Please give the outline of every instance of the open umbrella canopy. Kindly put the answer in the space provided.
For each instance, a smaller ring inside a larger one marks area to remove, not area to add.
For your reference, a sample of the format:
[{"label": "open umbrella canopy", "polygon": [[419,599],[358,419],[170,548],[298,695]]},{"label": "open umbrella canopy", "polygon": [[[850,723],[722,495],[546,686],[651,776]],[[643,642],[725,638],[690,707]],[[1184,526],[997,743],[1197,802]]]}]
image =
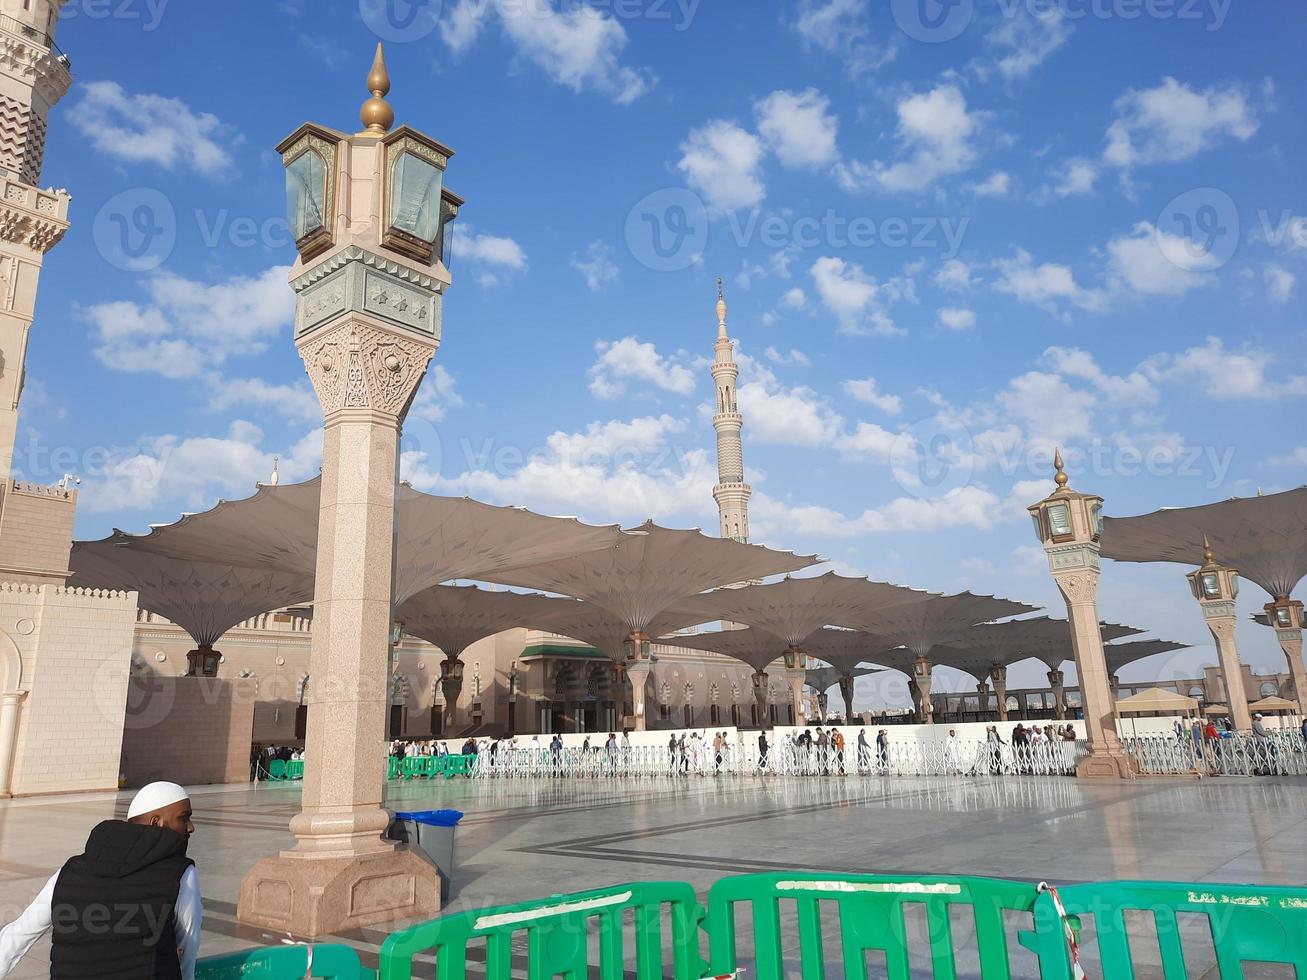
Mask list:
[{"label": "open umbrella canopy", "polygon": [[1158,639],[1148,639],[1121,643],[1115,643],[1104,646],[1109,673],[1114,674],[1127,665],[1147,658],[1190,648],[1186,644]]},{"label": "open umbrella canopy", "polygon": [[741,661],[760,673],[781,657],[787,647],[785,641],[768,632],[752,627],[738,629],[714,630],[668,638],[662,641],[679,647],[714,652]]},{"label": "open umbrella canopy", "polygon": [[811,634],[803,646],[809,656],[829,664],[838,671],[850,670],[863,663],[883,664],[885,660],[896,661],[898,657],[893,644],[879,637],[860,631],[827,627]]},{"label": "open umbrella canopy", "polygon": [[125,548],[112,539],[75,543],[70,561],[73,572],[68,584],[75,587],[100,588],[139,592],[139,607],[164,617],[186,631],[198,645],[212,645],[229,629],[249,618],[288,605],[312,601],[313,577],[302,573],[172,558]]},{"label": "open umbrella canopy", "polygon": [[650,628],[656,617],[674,603],[707,589],[794,571],[820,562],[816,556],[806,556],[704,535],[700,530],[670,529],[648,522],[624,534],[614,546],[496,574],[490,580],[514,586],[572,596],[605,608],[631,630],[654,635]]},{"label": "open umbrella canopy", "polygon": [[832,624],[862,630],[908,648],[916,656],[927,657],[935,645],[951,645],[978,624],[1035,611],[1036,607],[1017,601],[963,592],[955,595],[932,595],[921,601],[904,603],[880,609],[872,609]]},{"label": "open umbrella canopy", "polygon": [[[611,548],[625,537],[618,526],[589,526],[573,518],[546,517],[519,508],[491,506],[468,498],[433,496],[401,484],[397,508],[394,594],[397,604],[434,585],[456,579],[493,580],[500,570],[568,558],[587,551]],[[297,484],[259,486],[254,496],[237,501],[221,501],[207,512],[187,514],[173,524],[153,525],[146,535],[130,535],[118,530],[98,544],[115,546],[111,554],[139,553],[135,568],[144,569],[150,557],[315,577],[320,478]],[[75,545],[70,567],[77,573],[82,549]],[[88,566],[84,575],[89,584],[104,565]],[[277,607],[266,604],[258,612]]]},{"label": "open umbrella canopy", "polygon": [[1136,714],[1153,712],[1162,713],[1185,713],[1197,711],[1198,701],[1193,698],[1158,688],[1149,688],[1134,695],[1117,701],[1115,707],[1118,714]]},{"label": "open umbrella canopy", "polygon": [[[971,627],[949,642],[949,647],[959,651],[968,651],[993,664],[1007,666],[1025,659],[1038,659],[1052,671],[1074,656],[1069,621],[1042,616],[999,623],[986,623]],[[1145,632],[1141,629],[1102,622],[1100,630],[1104,643]],[[937,652],[933,656],[937,662],[952,664]]]},{"label": "open umbrella canopy", "polygon": [[763,629],[791,645],[804,646],[807,639],[822,627],[868,616],[879,611],[932,598],[932,594],[887,583],[873,582],[865,578],[841,576],[832,571],[819,576],[809,577],[787,576],[778,582],[715,590],[701,599],[720,614],[719,618]]},{"label": "open umbrella canopy", "polygon": [[[537,623],[539,628],[587,643],[601,650],[618,662],[625,660],[625,645],[631,631],[625,621],[607,609],[592,602],[567,598],[552,600],[556,605]],[[699,609],[691,600],[682,600],[663,610],[647,627],[650,636],[656,636],[703,623],[712,619],[712,614]],[[679,637],[672,636],[659,641],[670,645],[679,645]]]},{"label": "open umbrella canopy", "polygon": [[552,617],[558,615],[558,607],[574,604],[571,600],[505,591],[493,591],[471,586],[448,586],[440,585],[421,591],[397,607],[395,617],[407,632],[439,647],[447,656],[456,657],[476,641],[514,627],[539,628]]},{"label": "open umbrella canopy", "polygon": [[1278,712],[1296,712],[1300,706],[1296,702],[1277,696],[1268,696],[1249,704],[1250,711],[1259,712],[1273,711]]},{"label": "open umbrella canopy", "polygon": [[[809,667],[806,672],[805,685],[811,688],[818,693],[824,693],[840,682],[846,672],[833,667],[825,667],[813,668]],[[884,672],[880,669],[871,667],[854,667],[849,669],[849,674],[854,678]]]},{"label": "open umbrella canopy", "polygon": [[1104,518],[1101,540],[1101,555],[1122,562],[1173,562],[1197,567],[1204,564],[1204,538],[1209,539],[1216,562],[1236,568],[1241,576],[1254,582],[1274,598],[1288,596],[1307,572],[1307,486],[1275,494],[1232,499],[1202,506],[1164,509],[1146,515],[1124,518]]}]

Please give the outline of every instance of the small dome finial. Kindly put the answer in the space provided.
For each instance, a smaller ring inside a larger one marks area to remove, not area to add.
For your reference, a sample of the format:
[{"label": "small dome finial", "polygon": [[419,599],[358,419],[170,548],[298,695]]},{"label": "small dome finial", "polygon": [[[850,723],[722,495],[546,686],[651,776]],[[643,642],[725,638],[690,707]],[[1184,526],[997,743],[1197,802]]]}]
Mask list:
[{"label": "small dome finial", "polygon": [[719,275],[716,280],[718,296],[716,307],[716,313],[719,327],[718,334],[718,339],[727,339],[727,333],[726,329],[727,307],[724,297],[724,293],[723,278]]},{"label": "small dome finial", "polygon": [[387,133],[394,122],[394,111],[384,97],[390,92],[391,82],[385,62],[382,43],[378,43],[375,58],[367,79],[367,87],[372,95],[362,106],[360,116],[366,132],[380,135]]},{"label": "small dome finial", "polygon": [[279,474],[278,470],[279,464],[279,456],[275,455],[274,454],[272,470],[267,485],[272,486],[277,486],[279,482]]},{"label": "small dome finial", "polygon": [[1064,470],[1064,462],[1059,447],[1055,451],[1054,463],[1055,469],[1055,482],[1060,490],[1067,487],[1069,479]]},{"label": "small dome finial", "polygon": [[1208,536],[1205,531],[1203,536],[1204,558],[1205,564],[1215,564],[1214,554]]}]

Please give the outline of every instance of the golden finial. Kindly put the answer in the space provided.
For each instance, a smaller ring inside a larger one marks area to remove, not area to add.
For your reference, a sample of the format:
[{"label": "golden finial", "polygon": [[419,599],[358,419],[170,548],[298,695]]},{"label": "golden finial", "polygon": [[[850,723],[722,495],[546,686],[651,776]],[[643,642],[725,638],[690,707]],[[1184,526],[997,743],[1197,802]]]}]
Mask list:
[{"label": "golden finial", "polygon": [[1056,448],[1054,461],[1055,471],[1055,482],[1059,489],[1065,489],[1069,481],[1068,475],[1064,472],[1064,463],[1063,458],[1060,452],[1060,448]]},{"label": "golden finial", "polygon": [[367,79],[367,88],[373,95],[362,106],[360,115],[366,132],[380,135],[387,133],[394,122],[394,111],[384,98],[390,90],[391,82],[385,62],[382,44],[378,42],[375,58]]},{"label": "golden finial", "polygon": [[1204,532],[1203,538],[1204,556],[1204,560],[1205,564],[1214,564],[1215,560],[1214,556],[1208,535]]}]

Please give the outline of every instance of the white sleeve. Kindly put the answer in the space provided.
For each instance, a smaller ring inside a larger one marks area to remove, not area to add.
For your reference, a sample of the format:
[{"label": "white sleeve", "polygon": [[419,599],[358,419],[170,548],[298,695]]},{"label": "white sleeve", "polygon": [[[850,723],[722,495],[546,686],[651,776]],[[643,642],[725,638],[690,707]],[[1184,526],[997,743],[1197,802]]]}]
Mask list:
[{"label": "white sleeve", "polygon": [[194,980],[201,936],[202,916],[201,895],[196,870],[192,864],[183,875],[180,882],[176,907],[174,914],[182,980]]},{"label": "white sleeve", "polygon": [[36,897],[20,916],[0,930],[0,978],[6,977],[29,950],[51,927],[53,892],[59,874],[57,870],[48,880]]}]

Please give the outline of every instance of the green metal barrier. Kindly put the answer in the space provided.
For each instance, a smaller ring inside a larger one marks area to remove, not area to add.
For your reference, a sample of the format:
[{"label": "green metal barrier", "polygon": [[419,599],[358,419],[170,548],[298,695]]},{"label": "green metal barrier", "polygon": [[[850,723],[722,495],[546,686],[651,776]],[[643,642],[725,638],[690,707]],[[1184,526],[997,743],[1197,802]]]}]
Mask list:
[{"label": "green metal barrier", "polygon": [[304,760],[288,760],[285,765],[285,778],[289,780],[302,780],[304,775]]},{"label": "green metal barrier", "polygon": [[476,756],[459,754],[442,757],[444,764],[443,773],[446,779],[453,778],[458,775],[469,775]]},{"label": "green metal barrier", "polygon": [[[302,980],[306,977],[321,978],[325,980],[375,980],[376,974],[361,967],[357,954],[349,947],[338,945],[303,946],[296,945],[265,948],[200,959],[196,968],[195,980]],[[312,970],[310,974],[310,954]]]},{"label": "green metal barrier", "polygon": [[[647,882],[555,897],[541,901],[451,914],[391,935],[381,948],[379,980],[412,980],[415,956],[435,953],[435,980],[465,980],[468,945],[484,939],[486,980],[508,980],[512,973],[513,934],[526,932],[527,980],[552,980],[560,975],[568,980],[588,980],[591,969],[588,956],[590,935],[597,935],[599,947],[598,973],[600,980],[622,980],[625,974],[624,914],[633,911],[636,976],[640,978],[664,978],[663,940],[669,941],[672,959],[670,976],[677,980],[696,980],[702,975],[703,963],[698,952],[698,927],[702,914],[690,884],[675,882]],[[663,911],[666,906],[670,921],[670,936],[664,935]]]},{"label": "green metal barrier", "polygon": [[[1187,961],[1178,913],[1191,913],[1205,918],[1208,930],[1190,928],[1192,961],[1199,958],[1198,945],[1208,957],[1214,948],[1219,976],[1225,980],[1244,980],[1243,961],[1294,965],[1297,977],[1307,977],[1307,888],[1124,881],[1076,885],[1058,889],[1058,895],[1074,929],[1080,933],[1084,916],[1092,916],[1102,976],[1114,980],[1135,980],[1138,972],[1127,930],[1127,913],[1135,910],[1151,914],[1156,930],[1156,944],[1165,980],[1183,980],[1208,967],[1208,963]],[[1069,950],[1051,894],[1041,896],[1036,916],[1037,936],[1044,980],[1071,980],[1073,974]],[[1137,953],[1144,953],[1139,930],[1136,926]]]},{"label": "green metal barrier", "polygon": [[[757,980],[782,980],[786,975],[782,958],[780,901],[791,900],[796,905],[801,973],[804,980],[823,980],[826,962],[842,961],[845,977],[865,977],[867,950],[883,952],[889,980],[910,980],[909,949],[911,944],[904,912],[909,903],[924,906],[933,976],[941,980],[955,980],[957,969],[949,907],[968,906],[974,914],[981,972],[985,980],[1010,980],[1011,972],[1004,911],[1032,912],[1038,897],[1036,886],[997,879],[971,877],[836,875],[790,873],[734,876],[718,881],[709,892],[707,921],[710,943],[712,975],[736,973],[739,948],[736,932],[736,905],[746,905],[752,914],[745,919],[751,926]],[[825,950],[822,933],[822,922],[839,924],[839,949]],[[828,903],[829,914],[818,905]]]},{"label": "green metal barrier", "polygon": [[268,781],[281,781],[286,779],[286,761],[281,759],[272,759],[268,765]]},{"label": "green metal barrier", "polygon": [[397,778],[400,772],[400,763],[401,761],[398,757],[392,756],[388,758],[388,772],[387,776],[388,780],[393,780]]}]

